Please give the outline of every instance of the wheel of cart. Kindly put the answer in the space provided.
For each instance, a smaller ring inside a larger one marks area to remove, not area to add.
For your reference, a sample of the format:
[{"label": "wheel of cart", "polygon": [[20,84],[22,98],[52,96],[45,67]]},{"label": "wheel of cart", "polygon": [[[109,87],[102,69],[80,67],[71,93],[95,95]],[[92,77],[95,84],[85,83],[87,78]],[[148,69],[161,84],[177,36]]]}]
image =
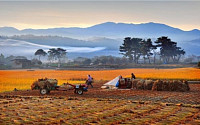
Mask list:
[{"label": "wheel of cart", "polygon": [[45,94],[49,94],[50,92],[50,90],[46,87],[40,89],[40,94],[45,95]]},{"label": "wheel of cart", "polygon": [[79,85],[77,85],[76,84],[74,93],[81,95],[82,95],[84,90],[82,89],[84,88]]}]

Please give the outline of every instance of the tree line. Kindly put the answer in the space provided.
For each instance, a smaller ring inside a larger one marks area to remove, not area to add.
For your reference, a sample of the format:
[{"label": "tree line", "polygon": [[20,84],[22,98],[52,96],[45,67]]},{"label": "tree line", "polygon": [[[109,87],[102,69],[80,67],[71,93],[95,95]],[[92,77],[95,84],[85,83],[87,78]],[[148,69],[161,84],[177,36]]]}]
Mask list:
[{"label": "tree line", "polygon": [[[124,55],[124,57],[128,58],[129,63],[133,63],[138,64],[140,58],[143,58],[144,63],[148,62],[146,61],[147,59],[149,64],[150,64],[152,59],[154,64],[156,63],[156,56],[160,56],[160,61],[161,61],[166,64],[171,62],[176,63],[178,63],[181,57],[181,56],[185,54],[184,50],[177,46],[177,42],[171,41],[171,39],[167,37],[163,36],[158,38],[157,39],[154,43],[153,43],[151,39],[134,38],[128,37],[124,38],[123,44],[119,47],[120,54]],[[48,56],[48,61],[51,63],[57,61],[59,64],[68,57],[66,57],[67,52],[65,49],[59,48],[53,48],[48,50],[48,52],[46,52],[42,49],[38,49],[35,53],[35,55],[39,57],[39,61],[42,56]],[[114,59],[111,57],[102,56],[101,58],[92,59],[96,61],[92,61],[88,59],[83,62],[86,64],[92,63],[97,64],[99,63],[106,64],[114,62],[124,60],[122,61],[126,62],[123,58],[121,59],[117,59],[119,58]],[[73,61],[76,62],[76,61],[77,60]]]},{"label": "tree line", "polygon": [[147,39],[147,40],[139,38],[134,38],[128,37],[124,38],[124,42],[123,43],[120,47],[119,49],[120,53],[129,59],[129,62],[133,62],[137,64],[140,62],[138,62],[141,57],[144,59],[144,63],[146,63],[146,59],[148,59],[148,63],[152,63],[150,61],[150,57],[153,56],[154,56],[154,62],[155,64],[156,55],[160,55],[160,59],[164,62],[162,63],[169,63],[170,61],[174,63],[178,63],[181,57],[181,56],[185,54],[185,52],[181,47],[177,47],[177,42],[171,41],[171,39],[167,37],[163,36],[158,38],[157,39],[154,43],[156,44],[154,45],[151,39]]}]

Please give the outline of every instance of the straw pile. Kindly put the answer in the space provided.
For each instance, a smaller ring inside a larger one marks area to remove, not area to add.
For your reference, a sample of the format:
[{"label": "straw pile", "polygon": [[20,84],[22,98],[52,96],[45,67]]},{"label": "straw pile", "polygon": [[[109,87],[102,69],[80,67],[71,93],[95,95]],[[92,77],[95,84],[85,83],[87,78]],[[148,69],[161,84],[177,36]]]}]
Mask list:
[{"label": "straw pile", "polygon": [[143,80],[138,81],[136,85],[136,89],[144,89],[144,84],[145,80],[141,79]]},{"label": "straw pile", "polygon": [[153,85],[153,80],[147,80],[139,79],[136,79],[132,80],[132,89],[136,88],[134,89],[140,89],[151,90]]},{"label": "straw pile", "polygon": [[178,91],[182,92],[189,91],[190,89],[190,88],[187,81],[173,80],[168,81],[166,80],[161,81],[163,80],[158,80],[154,82],[152,89],[154,91]]},{"label": "straw pile", "polygon": [[32,85],[31,86],[31,90],[36,89],[38,89],[36,88],[40,86],[38,84],[39,82],[38,81],[34,81]]},{"label": "straw pile", "polygon": [[155,91],[162,91],[162,87],[163,81],[159,80],[157,80],[153,83],[152,90]]},{"label": "straw pile", "polygon": [[154,80],[145,80],[144,85],[144,89],[147,90],[151,90],[154,82],[152,81]]},{"label": "straw pile", "polygon": [[35,80],[31,86],[32,91],[33,89],[37,89],[42,88],[48,85],[52,86],[56,86],[58,82],[56,79],[51,79],[46,78],[42,79],[38,79],[36,82]]},{"label": "straw pile", "polygon": [[135,89],[137,84],[141,79],[133,79],[132,82],[132,89]]},{"label": "straw pile", "polygon": [[133,80],[132,81],[132,89],[140,89],[157,91],[178,91],[182,92],[189,91],[190,89],[190,88],[187,81],[175,80],[157,80],[155,81],[151,80],[135,79]]}]

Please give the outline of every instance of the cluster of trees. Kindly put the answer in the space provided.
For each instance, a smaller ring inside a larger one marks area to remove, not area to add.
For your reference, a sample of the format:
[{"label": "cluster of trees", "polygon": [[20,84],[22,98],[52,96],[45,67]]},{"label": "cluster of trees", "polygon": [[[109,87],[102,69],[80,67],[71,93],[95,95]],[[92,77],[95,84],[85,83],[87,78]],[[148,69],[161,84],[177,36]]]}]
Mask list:
[{"label": "cluster of trees", "polygon": [[[177,47],[177,42],[173,42],[172,40],[167,37],[163,37],[165,36],[157,38],[158,39],[154,42],[155,44],[154,46],[151,39],[144,40],[146,39],[136,38],[127,37],[124,39],[124,43],[120,47],[119,51],[122,52],[119,54],[121,54],[128,58],[130,62],[133,62],[137,64],[140,57],[143,57],[144,61],[144,64],[146,61],[144,60],[148,59],[150,64],[150,58],[153,54],[154,56],[154,64],[155,62],[155,58],[157,54],[159,54],[164,64],[165,63],[169,63],[170,61],[170,60],[175,63],[179,62],[181,56],[185,54],[185,52],[181,47]],[[157,50],[159,49],[160,51]]]},{"label": "cluster of trees", "polygon": [[[120,58],[122,57],[106,56],[97,56],[93,58],[89,58],[79,57],[75,58],[73,62],[69,62],[71,63],[81,65],[103,65],[120,64],[125,64],[129,62],[127,58],[124,57]],[[39,57],[38,58],[40,61],[41,59],[41,57],[43,57],[47,56],[50,63],[55,62],[59,64],[61,64],[65,60],[67,59],[66,55],[67,53],[65,49],[59,48],[51,48],[53,49],[49,49],[48,52],[46,52],[42,49],[38,49],[35,53],[34,55]]]},{"label": "cluster of trees", "polygon": [[65,59],[66,61],[67,56],[66,55],[67,53],[65,49],[59,48],[52,48],[47,51],[49,52],[46,52],[42,49],[38,49],[35,53],[35,55],[39,57],[39,61],[41,57],[48,56],[48,61],[49,59],[50,63],[55,61],[59,61],[57,62],[60,63],[64,61]]}]

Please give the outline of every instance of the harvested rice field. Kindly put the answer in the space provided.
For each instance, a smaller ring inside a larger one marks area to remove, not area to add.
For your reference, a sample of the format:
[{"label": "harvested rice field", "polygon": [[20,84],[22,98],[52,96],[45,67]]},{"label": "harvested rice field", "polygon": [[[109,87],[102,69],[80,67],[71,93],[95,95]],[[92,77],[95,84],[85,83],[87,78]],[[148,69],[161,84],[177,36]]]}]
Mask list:
[{"label": "harvested rice field", "polygon": [[120,75],[124,77],[130,77],[130,74],[133,73],[135,74],[137,78],[143,78],[148,79],[146,78],[153,79],[177,79],[196,80],[200,80],[200,70],[195,68],[180,68],[176,69],[129,69],[113,70],[109,70],[89,71],[81,71],[61,70],[37,70],[33,71],[19,70],[1,70],[0,73],[0,92],[7,91],[11,91],[15,88],[20,89],[30,89],[31,84],[36,80],[39,78],[45,78],[45,77],[49,78],[58,79],[58,84],[60,85],[67,82],[76,84],[79,83],[84,83],[86,78],[87,78],[87,74],[90,74],[94,79],[98,81],[101,80],[105,81],[106,80],[111,80],[116,77]]},{"label": "harvested rice field", "polygon": [[83,98],[61,97],[48,97],[40,96],[36,97],[16,96],[1,96],[0,101],[0,110],[2,111],[0,114],[0,123],[3,124],[66,124],[74,124],[78,125],[89,124],[100,124],[104,125],[123,124],[134,124],[138,125],[149,124],[156,124],[160,125],[165,124],[185,124],[198,125],[200,122],[200,109],[195,107],[183,105],[175,105],[164,103],[154,103],[148,102],[134,101],[114,99],[105,99],[93,98],[87,99]]},{"label": "harvested rice field", "polygon": [[[0,125],[15,124],[58,124],[64,124],[81,125],[96,124],[109,125],[120,124],[151,125],[149,124],[164,125],[168,124],[173,125],[183,124],[192,125],[200,125],[200,84],[189,84],[191,90],[186,92],[162,91],[140,90],[132,89],[134,90],[109,90],[100,88],[106,81],[114,78],[119,75],[128,77],[133,72],[137,78],[168,79],[175,79],[198,80],[200,79],[200,70],[193,68],[182,68],[180,69],[133,69],[113,70],[91,71],[69,71],[47,70],[25,71],[26,70],[0,71]],[[60,85],[61,83],[67,82],[76,84],[85,82],[85,78],[87,78],[87,74],[91,74],[95,81],[93,84],[94,88],[89,87],[88,91],[81,95],[74,94],[74,90],[62,91],[52,91],[47,95],[41,96],[38,90],[30,90],[30,87],[33,81],[45,77],[58,79]],[[17,91],[13,91],[14,88],[20,89]]]}]

